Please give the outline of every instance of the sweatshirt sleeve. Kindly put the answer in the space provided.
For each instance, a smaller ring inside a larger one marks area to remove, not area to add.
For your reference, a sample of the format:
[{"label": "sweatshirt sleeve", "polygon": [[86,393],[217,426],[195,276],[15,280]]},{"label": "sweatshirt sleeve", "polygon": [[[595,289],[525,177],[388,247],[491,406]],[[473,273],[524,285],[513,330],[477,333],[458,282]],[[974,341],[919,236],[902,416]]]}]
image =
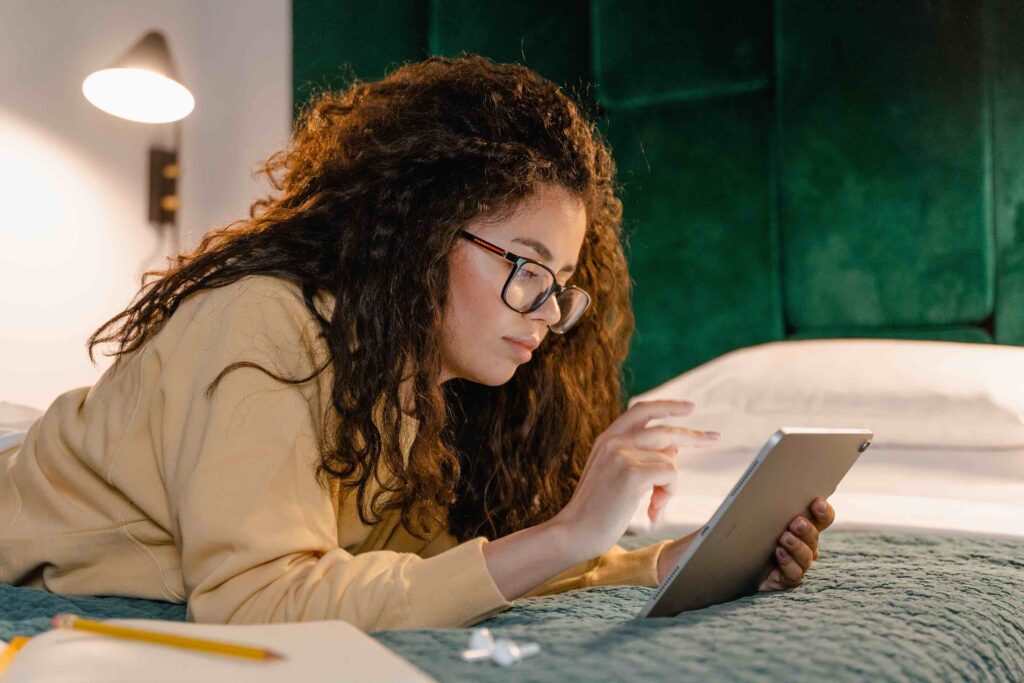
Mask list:
[{"label": "sweatshirt sleeve", "polygon": [[250,361],[288,379],[307,376],[312,365],[299,363],[304,325],[313,321],[302,302],[265,285],[252,285],[234,296],[215,291],[195,309],[185,327],[157,347],[161,363],[158,391],[162,398],[162,469],[179,547],[190,622],[245,624],[342,619],[366,631],[389,629],[459,627],[484,619],[510,606],[488,572],[482,549],[487,540],[479,536],[430,558],[384,550],[352,554],[338,546],[336,510],[329,493],[315,479],[321,411],[316,379],[301,385],[284,384],[253,367],[241,367],[226,373],[209,399],[203,394],[208,384],[233,361]]},{"label": "sweatshirt sleeve", "polygon": [[668,539],[631,551],[626,550],[617,544],[601,555],[572,567],[553,577],[522,597],[533,597],[564,592],[574,589],[602,585],[636,585],[654,587],[659,586],[657,567],[658,558],[661,550],[673,540]]}]

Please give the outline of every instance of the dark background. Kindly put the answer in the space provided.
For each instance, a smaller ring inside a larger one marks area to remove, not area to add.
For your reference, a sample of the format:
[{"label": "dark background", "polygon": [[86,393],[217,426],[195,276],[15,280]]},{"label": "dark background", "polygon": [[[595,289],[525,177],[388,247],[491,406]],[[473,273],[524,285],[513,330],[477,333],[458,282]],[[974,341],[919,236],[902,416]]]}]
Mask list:
[{"label": "dark background", "polygon": [[593,112],[612,145],[624,188],[625,218],[637,327],[627,366],[627,388],[631,396],[725,352],[753,344],[789,338],[868,337],[913,338],[1024,345],[1024,4],[1010,0],[858,2],[851,0],[750,2],[601,0],[486,2],[467,0],[293,0],[295,110],[317,90],[344,85],[346,73],[367,80],[380,78],[403,62],[473,51],[502,62],[521,62],[561,85]]}]

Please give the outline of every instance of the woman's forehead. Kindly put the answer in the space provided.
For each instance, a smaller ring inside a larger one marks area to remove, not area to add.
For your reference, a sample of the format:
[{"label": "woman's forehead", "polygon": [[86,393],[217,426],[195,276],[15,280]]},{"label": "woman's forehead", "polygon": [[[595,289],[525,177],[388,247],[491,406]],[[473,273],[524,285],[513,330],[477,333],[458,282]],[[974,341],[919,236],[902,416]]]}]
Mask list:
[{"label": "woman's forehead", "polygon": [[481,229],[481,236],[500,242],[505,248],[515,251],[522,249],[523,254],[537,259],[549,265],[556,265],[568,272],[577,260],[586,233],[586,214],[581,201],[559,188],[540,192],[523,201],[506,220],[490,223]]}]

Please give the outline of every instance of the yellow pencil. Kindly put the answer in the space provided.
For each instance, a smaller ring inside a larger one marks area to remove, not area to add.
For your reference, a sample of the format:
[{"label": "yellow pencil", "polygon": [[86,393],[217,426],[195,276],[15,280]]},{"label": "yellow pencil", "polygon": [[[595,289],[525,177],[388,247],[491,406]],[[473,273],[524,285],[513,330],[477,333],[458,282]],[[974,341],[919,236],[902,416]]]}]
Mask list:
[{"label": "yellow pencil", "polygon": [[121,638],[166,645],[188,649],[261,660],[284,660],[284,656],[276,652],[262,648],[240,645],[205,639],[182,636],[133,628],[84,619],[72,614],[58,614],[53,617],[53,626],[59,628],[71,628]]},{"label": "yellow pencil", "polygon": [[18,651],[22,647],[30,640],[26,637],[14,637],[9,643],[4,651],[0,655],[0,678],[8,667]]}]

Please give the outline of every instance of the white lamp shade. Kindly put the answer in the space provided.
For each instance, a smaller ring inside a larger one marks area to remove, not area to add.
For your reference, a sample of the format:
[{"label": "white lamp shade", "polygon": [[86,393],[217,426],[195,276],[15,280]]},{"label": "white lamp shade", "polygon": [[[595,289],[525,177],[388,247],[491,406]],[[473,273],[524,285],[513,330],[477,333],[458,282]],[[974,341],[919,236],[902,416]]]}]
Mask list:
[{"label": "white lamp shade", "polygon": [[176,81],[156,73],[140,69],[110,68],[91,73],[84,81],[82,86],[83,94],[93,105],[106,112],[124,119],[147,123],[164,123],[179,120],[188,115],[194,108],[194,99],[188,89]]},{"label": "white lamp shade", "polygon": [[195,103],[192,94],[177,78],[165,40],[159,32],[150,32],[111,67],[94,72],[83,81],[82,90],[88,101],[101,110],[124,119],[147,123],[165,123],[182,119],[192,111]]}]

